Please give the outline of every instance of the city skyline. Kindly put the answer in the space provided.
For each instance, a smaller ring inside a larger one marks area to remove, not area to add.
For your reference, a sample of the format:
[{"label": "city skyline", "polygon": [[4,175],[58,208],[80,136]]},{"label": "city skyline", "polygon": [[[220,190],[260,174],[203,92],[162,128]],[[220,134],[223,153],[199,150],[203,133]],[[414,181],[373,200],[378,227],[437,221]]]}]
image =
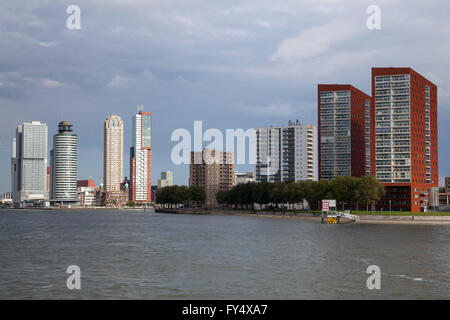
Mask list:
[{"label": "city skyline", "polygon": [[[302,124],[316,125],[316,83],[351,83],[363,92],[370,93],[371,83],[366,71],[373,66],[409,66],[437,85],[438,92],[440,179],[450,175],[449,157],[450,129],[443,125],[450,120],[450,82],[448,48],[442,39],[448,39],[450,30],[440,27],[446,24],[449,3],[429,4],[414,1],[407,7],[381,0],[382,25],[380,30],[368,30],[365,26],[367,5],[348,0],[338,4],[318,0],[313,2],[303,1],[277,6],[270,2],[218,3],[214,13],[190,0],[182,6],[116,1],[104,8],[101,4],[79,1],[83,22],[80,30],[66,30],[65,5],[51,3],[19,7],[6,3],[0,10],[7,20],[2,21],[1,39],[2,47],[1,59],[9,64],[0,66],[0,110],[7,115],[0,120],[0,191],[9,192],[11,133],[18,124],[35,120],[56,124],[63,114],[76,127],[79,138],[79,178],[92,178],[99,184],[103,166],[102,133],[100,124],[109,113],[122,116],[126,128],[130,128],[136,104],[144,104],[161,122],[154,127],[154,143],[153,172],[174,171],[174,184],[188,184],[188,165],[175,166],[170,161],[170,133],[177,128],[189,128],[193,120],[203,120],[205,128],[244,128],[282,125],[291,119],[299,119]],[[125,129],[123,141],[131,141],[131,130]],[[129,164],[129,152],[124,151],[124,163]],[[240,171],[250,171],[252,166],[236,167]]]}]

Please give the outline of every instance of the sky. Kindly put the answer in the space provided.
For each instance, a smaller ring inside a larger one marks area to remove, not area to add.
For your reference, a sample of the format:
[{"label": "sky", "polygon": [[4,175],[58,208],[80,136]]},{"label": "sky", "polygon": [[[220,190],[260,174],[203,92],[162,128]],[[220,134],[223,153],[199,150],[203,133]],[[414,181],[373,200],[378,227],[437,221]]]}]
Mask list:
[{"label": "sky", "polygon": [[[41,121],[48,125],[50,150],[59,120],[70,121],[79,139],[78,179],[95,179],[98,185],[103,174],[103,123],[107,115],[118,114],[124,121],[124,176],[129,176],[129,149],[131,145],[131,121],[138,105],[144,105],[144,111],[153,113],[152,185],[156,183],[161,171],[172,170],[175,184],[188,184],[188,165],[174,165],[170,156],[175,143],[170,138],[175,129],[184,128],[192,132],[195,119],[203,121],[203,129],[216,128],[221,130],[279,125],[298,119],[302,124],[317,124],[317,83],[338,83],[351,84],[370,95],[371,67],[411,67],[438,86],[439,178],[450,176],[450,128],[447,124],[450,120],[450,25],[448,21],[450,1],[352,0],[226,0],[102,0],[92,1],[78,0],[62,1],[0,0],[0,192],[10,191],[10,161],[15,128],[24,122]],[[72,3],[80,7],[81,29],[67,29],[66,22],[70,14],[65,11]],[[366,23],[370,15],[366,11],[370,4],[380,7],[381,29],[368,29]],[[251,165],[236,166],[239,171],[253,170]]]}]

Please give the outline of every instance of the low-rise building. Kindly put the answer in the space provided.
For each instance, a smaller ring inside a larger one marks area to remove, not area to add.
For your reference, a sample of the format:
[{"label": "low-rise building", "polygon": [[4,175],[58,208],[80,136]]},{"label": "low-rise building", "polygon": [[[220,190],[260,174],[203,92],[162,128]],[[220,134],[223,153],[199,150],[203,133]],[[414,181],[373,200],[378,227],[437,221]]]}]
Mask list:
[{"label": "low-rise building", "polygon": [[112,191],[107,191],[105,192],[104,205],[107,206],[125,206],[129,200],[129,190],[127,189],[128,190]]},{"label": "low-rise building", "polygon": [[244,183],[253,182],[255,181],[253,172],[247,172],[243,173],[235,171],[234,174],[234,184],[236,185]]},{"label": "low-rise building", "polygon": [[97,200],[96,193],[97,191],[95,186],[93,187],[87,187],[81,186],[83,187],[78,187],[77,190],[78,200],[80,204],[80,206],[85,207],[89,207],[96,206],[97,204]]}]

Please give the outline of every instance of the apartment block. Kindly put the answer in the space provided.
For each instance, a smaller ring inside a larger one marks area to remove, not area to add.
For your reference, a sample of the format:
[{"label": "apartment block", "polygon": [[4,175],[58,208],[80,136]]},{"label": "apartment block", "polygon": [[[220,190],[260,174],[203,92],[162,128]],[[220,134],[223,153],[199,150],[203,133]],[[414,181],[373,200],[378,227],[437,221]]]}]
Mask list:
[{"label": "apartment block", "polygon": [[119,192],[121,183],[123,178],[123,136],[124,124],[120,117],[116,115],[109,115],[104,122],[104,187],[107,192]]},{"label": "apartment block", "polygon": [[132,141],[132,146],[130,149],[130,180],[129,199],[136,202],[146,203],[152,201],[151,192],[151,162],[152,140],[152,113],[140,111],[133,118]]},{"label": "apartment block", "polygon": [[190,176],[189,181],[189,186],[196,185],[201,187],[205,190],[206,196],[206,207],[217,207],[216,196],[217,192],[221,190],[227,190],[231,189],[234,183],[234,152],[228,152],[213,150],[206,147],[203,151],[191,152]]},{"label": "apartment block", "polygon": [[428,206],[432,205],[431,189],[438,186],[438,146],[437,123],[437,86],[411,68],[392,68],[378,67],[372,69],[372,94],[374,101],[376,176],[385,187],[386,194],[381,201],[377,202],[377,208],[385,210],[401,210],[418,212],[427,210]]},{"label": "apartment block", "polygon": [[288,126],[273,126],[256,129],[256,152],[255,181],[260,182],[265,181],[269,182],[284,181],[317,180],[316,165],[316,128],[311,125],[302,125],[298,122],[289,121]]},{"label": "apartment block", "polygon": [[371,97],[360,90],[348,84],[318,84],[318,128],[319,132],[318,137],[319,179],[333,179],[339,176],[353,176],[358,177],[371,174],[374,170],[373,163],[373,110],[371,107]]},{"label": "apartment block", "polygon": [[157,182],[157,188],[160,188],[173,185],[173,172],[169,171],[163,171],[165,172],[161,172],[161,177]]}]

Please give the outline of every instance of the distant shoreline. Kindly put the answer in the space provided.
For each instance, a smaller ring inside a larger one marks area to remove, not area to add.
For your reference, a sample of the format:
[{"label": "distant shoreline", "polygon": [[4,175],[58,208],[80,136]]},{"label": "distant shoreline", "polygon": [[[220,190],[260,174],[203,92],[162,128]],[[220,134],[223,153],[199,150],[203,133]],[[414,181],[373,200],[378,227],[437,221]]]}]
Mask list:
[{"label": "distant shoreline", "polygon": [[[358,224],[374,224],[407,225],[450,225],[450,216],[411,216],[367,215],[360,215],[359,221],[353,221],[345,218],[341,218],[341,224],[347,224],[351,223]],[[305,220],[321,222],[321,216],[315,216],[311,213],[296,214],[277,212],[268,213],[260,212],[250,213],[244,210],[227,210],[219,209],[212,212],[203,214],[220,215],[227,215],[263,218],[284,219]],[[189,211],[182,212],[175,209],[167,209],[167,212],[162,209],[157,209],[157,212],[161,213],[178,214],[202,214],[200,213],[193,213]]]},{"label": "distant shoreline", "polygon": [[[372,216],[360,216],[360,219],[357,221],[353,221],[346,219],[341,219],[341,224],[346,224],[350,223],[359,224],[374,224],[397,225],[437,225],[450,226],[450,217],[446,216],[431,216],[427,217],[419,216],[414,216],[414,221],[411,216],[378,216],[374,215]],[[315,216],[288,215],[276,214],[262,214],[240,213],[228,213],[228,215],[246,216],[250,217],[269,218],[287,219],[302,220],[321,221],[321,216]]]},{"label": "distant shoreline", "polygon": [[[257,211],[254,213],[244,210],[227,210],[221,209],[213,210],[184,209],[176,209],[172,208],[168,209],[160,208],[155,209],[151,208],[128,208],[106,207],[100,207],[82,208],[0,208],[7,210],[51,210],[74,211],[78,210],[82,211],[86,210],[134,210],[154,212],[166,214],[206,215],[216,215],[239,216],[262,218],[282,219],[303,220],[321,222],[321,216],[314,215],[313,213],[307,213],[293,214],[289,212],[284,213],[280,212],[271,212]],[[341,224],[362,224],[407,225],[431,225],[450,226],[450,216],[437,216],[439,215],[420,216],[404,215],[406,216],[392,215],[359,215],[360,219],[357,221],[341,218]]]}]

